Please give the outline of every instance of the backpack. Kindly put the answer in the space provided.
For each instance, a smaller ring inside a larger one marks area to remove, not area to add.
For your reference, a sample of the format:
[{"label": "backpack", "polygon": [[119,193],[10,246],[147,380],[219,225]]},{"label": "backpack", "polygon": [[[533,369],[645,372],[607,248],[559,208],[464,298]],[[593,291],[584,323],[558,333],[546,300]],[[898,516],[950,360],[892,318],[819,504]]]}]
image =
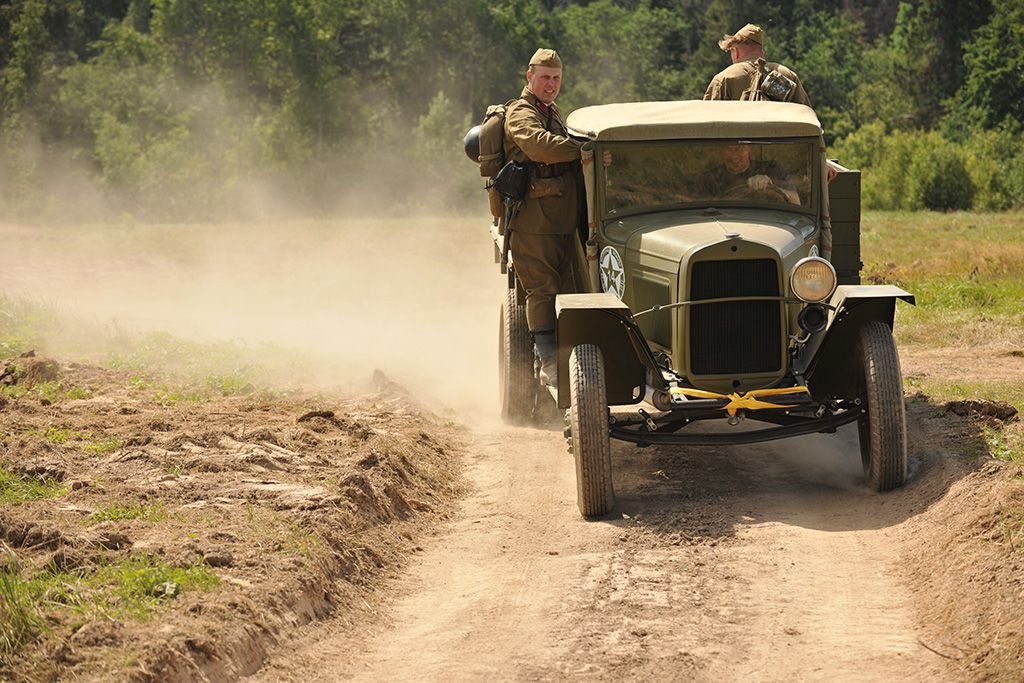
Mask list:
[{"label": "backpack", "polygon": [[480,175],[486,178],[493,178],[503,166],[505,162],[504,141],[504,127],[506,108],[513,100],[502,104],[497,104],[488,106],[480,126],[479,137],[479,154],[478,158]]},{"label": "backpack", "polygon": [[488,204],[496,225],[503,229],[501,222],[504,212],[504,202],[502,197],[496,190],[493,185],[494,178],[505,164],[504,135],[504,126],[506,109],[514,100],[510,100],[503,104],[496,104],[488,106],[479,128],[478,149],[478,160],[480,175],[488,179],[484,186],[488,193]]}]

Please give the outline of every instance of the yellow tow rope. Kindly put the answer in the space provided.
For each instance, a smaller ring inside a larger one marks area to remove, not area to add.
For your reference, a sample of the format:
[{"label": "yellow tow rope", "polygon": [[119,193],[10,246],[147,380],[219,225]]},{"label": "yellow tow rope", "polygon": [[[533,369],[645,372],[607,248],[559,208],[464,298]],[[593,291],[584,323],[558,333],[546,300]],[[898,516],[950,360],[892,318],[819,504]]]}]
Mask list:
[{"label": "yellow tow rope", "polygon": [[795,405],[785,405],[757,400],[764,397],[798,394],[809,394],[809,390],[801,385],[795,387],[777,388],[753,390],[745,393],[732,393],[727,395],[698,389],[674,387],[670,389],[670,394],[680,394],[689,398],[724,399],[730,402],[722,408],[731,416],[734,416],[739,409],[757,410],[767,408],[786,408],[795,407]]}]

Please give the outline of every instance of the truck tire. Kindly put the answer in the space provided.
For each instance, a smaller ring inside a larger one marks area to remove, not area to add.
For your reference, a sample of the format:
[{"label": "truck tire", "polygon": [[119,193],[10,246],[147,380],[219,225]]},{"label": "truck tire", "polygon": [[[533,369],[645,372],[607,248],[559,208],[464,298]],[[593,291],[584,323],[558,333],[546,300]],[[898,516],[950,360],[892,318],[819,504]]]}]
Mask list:
[{"label": "truck tire", "polygon": [[526,318],[525,305],[518,303],[516,289],[509,289],[501,309],[499,339],[499,395],[502,419],[509,424],[525,424],[532,420],[538,386],[534,373],[534,357],[533,346]]},{"label": "truck tire", "polygon": [[614,496],[611,467],[609,427],[609,414],[602,354],[598,346],[587,344],[576,346],[571,352],[569,361],[570,405],[569,414],[569,439],[576,466],[578,508],[585,518],[606,515],[614,507]]},{"label": "truck tire", "polygon": [[858,374],[857,379],[857,394],[864,407],[864,414],[858,421],[859,440],[864,474],[868,486],[875,491],[885,491],[903,486],[907,478],[907,435],[905,409],[900,364],[891,329],[882,321],[869,321],[859,332],[857,347]]}]

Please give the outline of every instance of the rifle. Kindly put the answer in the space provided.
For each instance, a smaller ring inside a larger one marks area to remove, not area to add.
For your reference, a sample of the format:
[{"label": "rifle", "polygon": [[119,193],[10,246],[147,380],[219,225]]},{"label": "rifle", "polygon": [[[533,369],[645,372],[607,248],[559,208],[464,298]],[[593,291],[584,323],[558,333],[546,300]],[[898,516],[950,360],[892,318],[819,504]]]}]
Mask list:
[{"label": "rifle", "polygon": [[513,201],[506,197],[505,202],[505,211],[502,250],[500,262],[500,272],[503,274],[507,272],[508,255],[510,248],[512,229],[513,231],[512,222],[522,205],[522,200]]}]

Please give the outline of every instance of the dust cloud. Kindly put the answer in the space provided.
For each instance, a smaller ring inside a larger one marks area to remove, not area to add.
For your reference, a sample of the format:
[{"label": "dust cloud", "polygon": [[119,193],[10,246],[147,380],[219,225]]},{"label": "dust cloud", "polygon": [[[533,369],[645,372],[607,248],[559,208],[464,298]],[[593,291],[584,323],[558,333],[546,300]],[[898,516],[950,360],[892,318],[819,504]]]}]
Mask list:
[{"label": "dust cloud", "polygon": [[249,345],[274,344],[315,359],[319,369],[318,388],[362,389],[377,368],[419,398],[461,419],[492,419],[497,412],[496,366],[498,309],[504,286],[493,257],[483,196],[478,206],[443,214],[275,222],[180,225],[111,224],[73,227],[0,226],[6,264],[0,277],[0,292],[12,297],[27,297],[83,319],[136,332],[164,331],[185,339],[210,342],[228,340]]},{"label": "dust cloud", "polygon": [[852,491],[867,491],[864,485],[857,428],[855,424],[840,427],[834,434],[813,434],[770,443],[780,460],[798,473],[806,481],[841,490]]},{"label": "dust cloud", "polygon": [[[377,368],[418,397],[464,419],[492,419],[497,413],[497,322],[505,283],[493,258],[486,199],[477,170],[462,152],[463,127],[437,133],[431,145],[408,134],[382,140],[356,140],[290,171],[260,163],[243,130],[224,136],[253,115],[214,91],[193,93],[201,114],[193,132],[211,145],[201,153],[215,176],[205,182],[171,168],[154,167],[148,195],[106,186],[69,150],[43,145],[38,131],[29,124],[9,160],[0,164],[0,209],[8,222],[0,224],[0,295],[40,303],[62,315],[133,334],[163,332],[188,341],[275,345],[306,358],[317,370],[311,389],[365,390]],[[94,350],[96,343],[52,338],[54,351]],[[162,223],[161,216],[196,216],[195,223]],[[32,183],[16,172],[22,167],[32,169]]]}]

